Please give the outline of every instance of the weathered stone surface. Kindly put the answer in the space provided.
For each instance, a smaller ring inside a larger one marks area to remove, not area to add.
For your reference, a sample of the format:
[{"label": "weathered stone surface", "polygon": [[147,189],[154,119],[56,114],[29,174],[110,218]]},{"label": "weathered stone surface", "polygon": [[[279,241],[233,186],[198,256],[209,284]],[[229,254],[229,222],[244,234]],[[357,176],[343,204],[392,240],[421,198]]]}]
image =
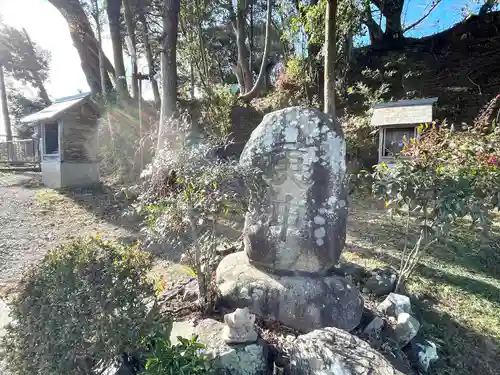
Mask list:
[{"label": "weathered stone surface", "polygon": [[193,302],[198,300],[199,294],[199,287],[197,279],[192,279],[194,280],[190,280],[184,287],[182,300],[188,302]]},{"label": "weathered stone surface", "polygon": [[402,313],[411,313],[411,302],[408,296],[403,295],[395,293],[390,293],[382,303],[378,305],[377,310],[382,313],[396,318]]},{"label": "weathered stone surface", "polygon": [[227,314],[223,317],[226,324],[224,332],[224,341],[229,344],[242,343],[252,343],[257,341],[258,336],[254,327],[255,319],[255,315],[249,312],[248,308],[239,309],[239,308],[232,313]]},{"label": "weathered stone surface", "polygon": [[177,335],[186,338],[190,338],[194,335],[198,335],[198,340],[206,346],[206,353],[210,355],[214,358],[213,367],[217,374],[224,375],[266,375],[267,371],[267,357],[268,351],[265,342],[259,340],[255,343],[247,345],[229,345],[224,342],[224,334],[225,324],[212,319],[200,320],[196,326],[193,322],[174,322],[172,328],[170,339],[173,344],[177,343]]},{"label": "weathered stone surface", "polygon": [[224,324],[211,319],[206,319],[199,322],[193,332],[199,336],[199,341],[206,345],[206,351],[215,358],[213,366],[217,374],[226,375],[267,375],[267,349],[262,341],[248,345],[229,345],[224,342],[223,337]]},{"label": "weathered stone surface", "polygon": [[345,141],[340,125],[337,121],[318,110],[301,107],[291,107],[265,115],[260,125],[254,130],[241,155],[240,160],[241,165],[250,165],[260,168],[268,185],[267,195],[252,200],[245,220],[244,235],[245,251],[253,264],[269,268],[273,272],[284,272],[288,274],[295,272],[320,272],[331,269],[337,262],[343,249],[345,241],[347,212],[347,194],[344,179],[346,169],[345,160]]},{"label": "weathered stone surface", "polygon": [[355,283],[359,283],[362,281],[369,275],[367,270],[363,267],[355,263],[350,262],[346,261],[342,261],[338,266],[338,270],[343,273],[346,277],[350,276]]},{"label": "weathered stone surface", "polygon": [[400,348],[405,347],[417,334],[420,328],[420,324],[418,320],[409,314],[404,312],[398,315],[396,326],[394,329],[393,336],[394,341],[398,344]]},{"label": "weathered stone surface", "polygon": [[291,344],[290,353],[291,362],[290,365],[290,375],[402,375],[402,373],[395,369],[381,354],[371,347],[364,341],[342,330],[330,327],[319,330],[316,330],[305,335],[301,335]]},{"label": "weathered stone surface", "polygon": [[432,362],[437,361],[439,358],[437,351],[436,345],[431,341],[427,340],[420,336],[417,336],[410,342],[405,351],[411,363],[414,367],[420,371],[427,373]]},{"label": "weathered stone surface", "polygon": [[178,338],[179,336],[185,338],[190,338],[193,336],[195,327],[194,322],[190,321],[176,321],[172,323],[172,328],[170,334],[170,342],[174,345],[178,343]]},{"label": "weathered stone surface", "polygon": [[226,256],[220,263],[216,273],[216,281],[221,292],[223,302],[233,308],[238,308],[248,307],[252,313],[265,318],[278,321],[302,332],[308,332],[315,329],[331,326],[341,328],[348,331],[354,329],[359,323],[362,315],[363,303],[358,291],[346,280],[340,276],[320,277],[281,276],[265,273],[260,269],[250,264],[244,251]]},{"label": "weathered stone surface", "polygon": [[397,275],[390,269],[384,269],[380,270],[373,271],[372,277],[368,278],[364,286],[370,292],[377,296],[382,296],[390,293],[394,290],[397,279]]},{"label": "weathered stone surface", "polygon": [[363,333],[368,335],[371,336],[379,336],[384,328],[385,322],[383,318],[377,316],[364,328]]}]

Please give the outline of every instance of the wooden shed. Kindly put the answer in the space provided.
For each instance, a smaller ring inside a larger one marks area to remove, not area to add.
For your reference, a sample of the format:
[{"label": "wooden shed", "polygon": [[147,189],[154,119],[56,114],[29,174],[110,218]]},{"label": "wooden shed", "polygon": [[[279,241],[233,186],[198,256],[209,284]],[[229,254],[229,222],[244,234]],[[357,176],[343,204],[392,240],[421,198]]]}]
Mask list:
[{"label": "wooden shed", "polygon": [[404,100],[379,104],[374,106],[371,122],[371,126],[379,128],[379,144],[378,163],[384,162],[387,164],[393,164],[397,156],[402,150],[405,141],[417,137],[417,129],[419,125],[433,122],[433,106],[437,99],[436,97],[416,100]]},{"label": "wooden shed", "polygon": [[51,188],[74,187],[81,187],[99,183],[98,147],[98,110],[88,93],[57,99],[51,106],[21,119],[21,123],[36,127],[40,135],[40,147],[42,180],[43,184]]}]

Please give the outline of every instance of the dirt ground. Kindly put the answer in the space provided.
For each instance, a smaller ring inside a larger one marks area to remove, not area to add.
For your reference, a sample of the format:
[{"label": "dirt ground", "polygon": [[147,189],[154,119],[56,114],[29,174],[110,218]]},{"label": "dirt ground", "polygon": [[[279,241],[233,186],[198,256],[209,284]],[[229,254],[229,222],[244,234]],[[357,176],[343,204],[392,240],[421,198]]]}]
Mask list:
[{"label": "dirt ground", "polygon": [[96,197],[84,191],[76,191],[64,194],[59,194],[49,189],[42,188],[39,183],[39,175],[34,173],[10,174],[0,172],[0,296],[18,280],[26,266],[42,258],[47,251],[62,242],[70,240],[76,237],[100,233],[109,238],[132,238],[137,237],[137,230],[130,226],[126,226],[115,214],[117,208],[110,192],[101,194]]},{"label": "dirt ground", "polygon": [[[435,375],[466,375],[476,373],[487,375],[497,374],[500,353],[500,217],[497,217],[488,237],[484,238],[465,223],[457,226],[445,242],[436,246],[424,260],[407,287],[422,325],[421,333],[437,344],[440,359],[431,372]],[[81,236],[99,234],[108,239],[119,239],[132,242],[140,238],[138,223],[122,217],[123,203],[114,199],[114,189],[104,186],[101,191],[86,190],[58,192],[40,187],[38,174],[4,174],[0,173],[0,298],[8,293],[18,280],[26,266],[42,258],[47,251],[60,243]],[[391,266],[399,267],[399,254],[407,241],[412,242],[413,238],[406,238],[403,219],[397,216],[389,217],[382,207],[363,197],[354,199],[350,207],[346,246],[344,253],[346,259],[368,268]],[[182,268],[171,263],[170,253],[162,247],[158,256],[155,272],[171,281],[187,277]]]}]

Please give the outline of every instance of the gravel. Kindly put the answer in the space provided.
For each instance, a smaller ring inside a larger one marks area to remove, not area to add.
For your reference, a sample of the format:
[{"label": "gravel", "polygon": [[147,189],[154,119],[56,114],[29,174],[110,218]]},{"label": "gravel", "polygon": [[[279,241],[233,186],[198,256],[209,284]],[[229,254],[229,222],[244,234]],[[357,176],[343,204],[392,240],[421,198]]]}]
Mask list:
[{"label": "gravel", "polygon": [[[77,237],[100,233],[106,238],[133,237],[131,230],[115,224],[111,217],[107,218],[102,214],[105,210],[92,211],[92,205],[86,206],[76,199],[33,185],[33,179],[39,176],[31,174],[7,174],[0,172],[0,296],[3,288],[7,288],[15,284],[20,278],[26,267],[42,259],[46,252],[60,243]],[[111,200],[103,200],[102,196],[93,203],[105,202],[109,205],[113,204]]]}]

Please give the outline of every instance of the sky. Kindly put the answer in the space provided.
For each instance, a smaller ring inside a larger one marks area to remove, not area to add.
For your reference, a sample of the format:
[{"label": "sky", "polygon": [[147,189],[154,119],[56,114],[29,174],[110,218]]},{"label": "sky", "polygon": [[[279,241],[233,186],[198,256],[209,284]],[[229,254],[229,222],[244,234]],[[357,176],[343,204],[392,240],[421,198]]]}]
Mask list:
[{"label": "sky", "polygon": [[[54,99],[60,97],[74,95],[80,90],[85,91],[89,89],[84,75],[82,71],[78,54],[72,43],[69,33],[67,23],[59,11],[46,0],[0,0],[0,17],[4,22],[13,26],[26,28],[32,39],[43,48],[51,52],[50,75],[46,87],[50,97]],[[475,0],[442,0],[441,4],[433,12],[418,28],[407,34],[408,36],[419,37],[432,34],[446,29],[463,19],[463,9]],[[422,10],[431,0],[407,0],[406,5],[404,23],[409,24],[420,17]],[[111,42],[105,29],[103,43],[103,51],[112,60]],[[145,96],[151,93],[149,87],[144,87]],[[127,75],[130,75],[130,63],[126,63]],[[0,134],[4,134],[2,127],[0,123]],[[477,11],[477,5],[471,8]]]}]

